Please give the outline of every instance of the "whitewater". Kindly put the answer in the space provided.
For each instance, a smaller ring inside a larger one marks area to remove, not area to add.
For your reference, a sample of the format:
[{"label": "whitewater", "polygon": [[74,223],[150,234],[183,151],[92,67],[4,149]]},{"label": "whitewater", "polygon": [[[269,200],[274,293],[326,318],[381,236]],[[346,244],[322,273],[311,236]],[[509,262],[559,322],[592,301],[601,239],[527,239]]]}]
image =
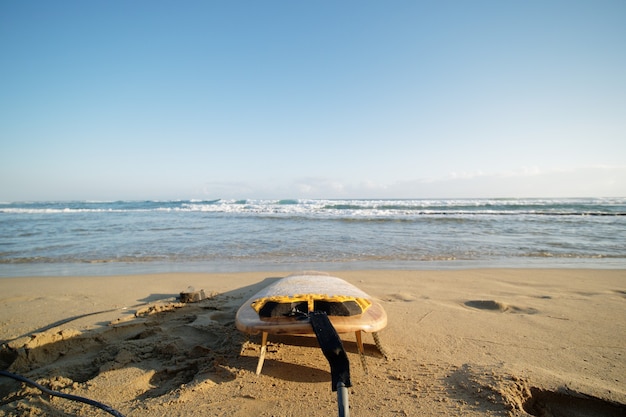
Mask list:
[{"label": "whitewater", "polygon": [[626,268],[626,198],[584,199],[446,199],[376,200],[372,199],[310,200],[298,199],[256,200],[252,199],[230,200],[17,202],[0,203],[0,276],[106,274],[151,272],[273,270],[334,269],[510,267],[559,267]]}]

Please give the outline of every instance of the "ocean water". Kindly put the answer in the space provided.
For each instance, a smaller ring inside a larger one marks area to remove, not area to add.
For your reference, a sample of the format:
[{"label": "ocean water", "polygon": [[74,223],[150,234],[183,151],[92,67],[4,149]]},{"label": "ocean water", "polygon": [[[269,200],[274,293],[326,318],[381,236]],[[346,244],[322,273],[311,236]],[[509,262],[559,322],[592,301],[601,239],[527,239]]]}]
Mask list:
[{"label": "ocean water", "polygon": [[339,270],[367,268],[385,269],[394,268],[538,267],[626,268],[626,198],[595,199],[323,200],[265,200],[58,202],[0,203],[0,276],[107,274],[187,271],[224,272],[271,270],[295,271],[309,269]]}]

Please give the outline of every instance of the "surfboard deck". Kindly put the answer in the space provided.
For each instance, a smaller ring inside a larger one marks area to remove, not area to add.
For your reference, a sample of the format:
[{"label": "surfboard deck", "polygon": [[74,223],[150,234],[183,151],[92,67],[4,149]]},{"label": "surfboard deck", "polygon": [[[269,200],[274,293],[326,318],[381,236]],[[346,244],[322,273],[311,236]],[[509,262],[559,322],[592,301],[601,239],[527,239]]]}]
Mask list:
[{"label": "surfboard deck", "polygon": [[268,334],[308,335],[314,332],[307,315],[314,311],[325,311],[337,333],[355,333],[359,352],[364,362],[364,349],[362,339],[362,332],[376,333],[387,325],[387,315],[382,306],[373,298],[355,286],[339,278],[319,273],[304,273],[283,278],[260,290],[241,306],[236,315],[236,326],[240,331],[251,334],[262,333],[261,350],[256,372],[260,374],[265,357]]},{"label": "surfboard deck", "polygon": [[354,299],[365,300],[371,304],[359,314],[349,315],[334,315],[328,312],[328,317],[338,333],[346,333],[359,331],[376,332],[383,329],[387,324],[387,316],[382,306],[370,296],[355,286],[339,278],[327,275],[307,273],[300,275],[291,275],[269,285],[254,295],[241,306],[236,315],[236,326],[240,331],[251,334],[266,332],[270,334],[314,334],[309,322],[296,315],[288,316],[260,317],[259,312],[252,306],[260,300],[274,300],[282,298],[286,300],[303,300],[310,296],[316,301],[335,300],[350,300]]}]

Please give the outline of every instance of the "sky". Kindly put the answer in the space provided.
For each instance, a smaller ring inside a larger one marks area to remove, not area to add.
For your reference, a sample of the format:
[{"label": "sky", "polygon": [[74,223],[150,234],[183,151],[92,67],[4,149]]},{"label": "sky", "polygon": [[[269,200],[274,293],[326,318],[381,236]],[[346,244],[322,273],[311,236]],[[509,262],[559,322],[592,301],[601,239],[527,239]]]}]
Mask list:
[{"label": "sky", "polygon": [[23,1],[0,1],[0,201],[294,198],[446,198],[597,197],[626,196],[626,2],[622,0],[579,0],[303,1],[167,1],[163,0]]}]

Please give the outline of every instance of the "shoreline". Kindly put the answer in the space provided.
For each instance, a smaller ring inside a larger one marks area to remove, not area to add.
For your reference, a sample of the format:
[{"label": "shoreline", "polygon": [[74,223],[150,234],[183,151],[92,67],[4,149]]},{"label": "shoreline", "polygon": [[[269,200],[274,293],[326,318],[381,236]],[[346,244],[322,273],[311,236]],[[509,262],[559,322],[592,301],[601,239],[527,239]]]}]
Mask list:
[{"label": "shoreline", "polygon": [[[354,415],[439,415],[446,413],[469,415],[532,415],[534,404],[560,408],[559,395],[594,415],[626,411],[626,269],[548,268],[480,268],[445,270],[326,270],[379,299],[387,312],[389,324],[379,335],[391,359],[380,358],[369,335],[364,336],[368,374],[362,369],[352,335],[341,335],[352,365],[351,405]],[[172,415],[295,415],[303,407],[320,416],[336,413],[334,397],[330,389],[327,361],[311,341],[288,336],[272,338],[262,375],[254,375],[260,337],[243,335],[234,328],[234,315],[239,306],[269,278],[282,277],[299,270],[219,273],[179,272],[115,276],[9,277],[0,279],[0,338],[3,342],[2,366],[62,390],[102,401],[131,416],[150,416],[160,411]],[[46,413],[60,408],[71,414],[81,407],[66,401],[43,402],[34,395],[0,406],[5,415],[19,415],[22,409]],[[176,296],[190,286],[215,295],[202,302],[176,307]],[[5,397],[20,386],[0,378],[0,394]]]},{"label": "shoreline", "polygon": [[322,270],[340,273],[352,271],[375,270],[454,270],[477,269],[578,269],[617,270],[626,269],[626,260],[619,258],[572,258],[546,257],[544,258],[513,258],[465,260],[461,259],[447,260],[434,260],[402,261],[396,260],[380,261],[313,262],[287,263],[249,261],[211,262],[154,261],[146,262],[95,262],[73,263],[14,263],[0,264],[0,279],[16,277],[51,277],[139,275],[167,273],[214,273],[271,272],[289,273],[293,271],[310,270]]}]

